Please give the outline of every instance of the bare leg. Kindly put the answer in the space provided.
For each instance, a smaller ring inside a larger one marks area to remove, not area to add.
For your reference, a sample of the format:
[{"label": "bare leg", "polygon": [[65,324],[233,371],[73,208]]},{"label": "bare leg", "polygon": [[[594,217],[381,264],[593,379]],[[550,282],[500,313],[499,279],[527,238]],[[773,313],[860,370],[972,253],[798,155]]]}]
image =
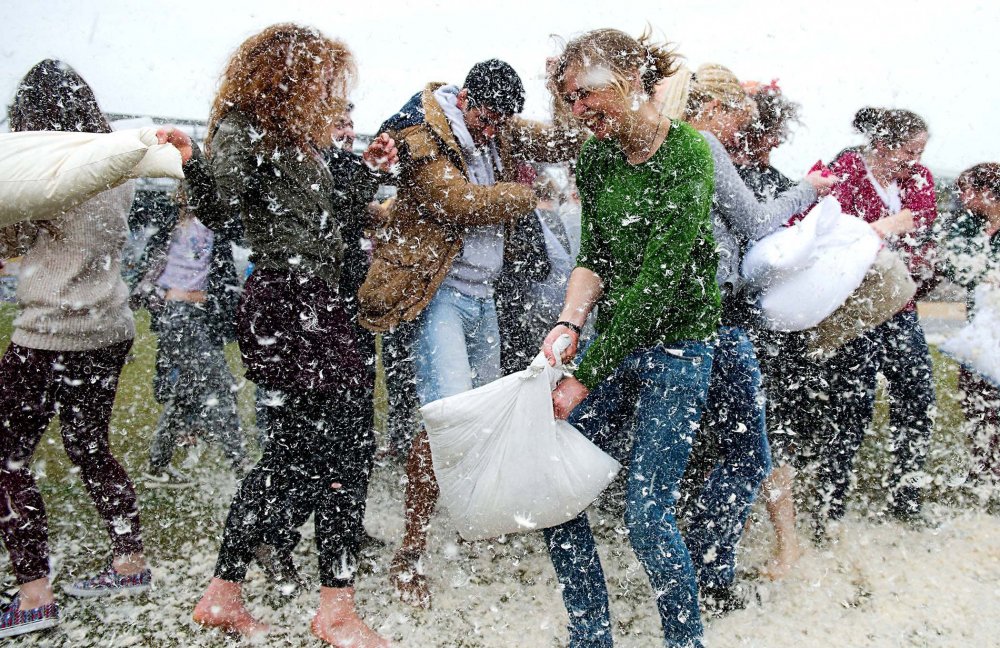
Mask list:
[{"label": "bare leg", "polygon": [[777,580],[786,577],[801,556],[801,551],[796,530],[793,491],[794,468],[789,464],[784,464],[775,468],[763,484],[766,508],[776,533],[776,545],[773,557],[760,571],[762,575],[772,580]]},{"label": "bare leg", "polygon": [[193,620],[203,626],[219,628],[232,633],[250,637],[267,633],[270,629],[268,625],[255,619],[245,606],[242,597],[242,584],[217,578],[213,578],[206,591],[194,610]]},{"label": "bare leg", "polygon": [[132,575],[141,572],[147,568],[147,564],[145,560],[142,552],[128,554],[114,557],[112,565],[117,573],[123,575]]},{"label": "bare leg", "polygon": [[430,593],[426,579],[419,565],[420,559],[426,549],[427,529],[439,495],[439,491],[433,471],[430,447],[426,431],[422,430],[414,439],[406,465],[407,483],[405,493],[405,531],[402,545],[395,555],[390,568],[390,579],[404,601],[413,605],[426,608],[430,606]]},{"label": "bare leg", "polygon": [[19,589],[20,599],[19,609],[24,610],[28,610],[47,605],[54,602],[54,594],[48,576],[22,584]]},{"label": "bare leg", "polygon": [[359,617],[355,606],[354,595],[354,587],[340,588],[321,587],[319,607],[311,625],[312,633],[324,642],[339,648],[390,648],[390,642],[378,634]]}]

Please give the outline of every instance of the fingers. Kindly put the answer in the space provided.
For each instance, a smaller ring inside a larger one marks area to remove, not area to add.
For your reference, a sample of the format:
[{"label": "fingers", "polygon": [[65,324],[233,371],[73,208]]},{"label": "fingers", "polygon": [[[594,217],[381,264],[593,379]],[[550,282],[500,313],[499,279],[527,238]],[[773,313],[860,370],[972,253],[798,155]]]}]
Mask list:
[{"label": "fingers", "polygon": [[156,136],[158,144],[169,144],[175,147],[181,155],[182,161],[186,163],[193,155],[193,147],[191,139],[185,132],[172,126],[166,126],[156,130]]},{"label": "fingers", "polygon": [[387,171],[394,165],[398,163],[398,150],[393,139],[387,133],[382,133],[373,140],[363,155],[364,159],[372,165],[383,171]]},{"label": "fingers", "polygon": [[553,346],[556,340],[563,334],[566,329],[561,325],[553,328],[546,337],[543,342],[542,351],[551,366],[555,366],[558,364]]},{"label": "fingers", "polygon": [[567,420],[569,413],[564,403],[565,397],[561,390],[557,387],[552,393],[553,411],[555,418],[562,420]]},{"label": "fingers", "polygon": [[574,339],[568,347],[564,351],[562,354],[562,360],[563,364],[569,364],[576,357],[577,347],[577,341]]},{"label": "fingers", "polygon": [[548,343],[544,343],[542,348],[542,352],[548,361],[551,366],[556,366],[557,362],[554,354],[552,349],[552,345]]}]

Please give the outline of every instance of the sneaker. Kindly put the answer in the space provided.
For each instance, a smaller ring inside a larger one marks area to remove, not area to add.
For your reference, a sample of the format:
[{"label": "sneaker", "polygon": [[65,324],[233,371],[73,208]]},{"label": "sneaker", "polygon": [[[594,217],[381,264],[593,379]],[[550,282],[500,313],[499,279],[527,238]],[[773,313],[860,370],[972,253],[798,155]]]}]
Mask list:
[{"label": "sneaker", "polygon": [[169,465],[160,469],[151,468],[148,472],[144,473],[144,479],[150,487],[159,488],[183,488],[191,485],[192,481],[187,475]]},{"label": "sneaker", "polygon": [[46,605],[27,610],[19,609],[20,603],[19,594],[15,596],[0,614],[0,638],[14,636],[55,627],[59,622],[59,613],[57,604],[53,602]]},{"label": "sneaker", "polygon": [[151,571],[147,568],[135,574],[127,575],[119,574],[112,566],[103,572],[93,577],[62,586],[67,594],[79,597],[97,597],[119,593],[134,594],[145,592],[151,589]]},{"label": "sneaker", "polygon": [[387,545],[386,542],[373,536],[366,531],[363,531],[360,541],[359,548],[361,553],[374,553],[385,549]]},{"label": "sneaker", "polygon": [[699,588],[701,597],[701,606],[705,616],[717,618],[721,618],[735,611],[745,609],[749,602],[749,596],[738,588],[734,586],[720,586],[712,587],[704,586]]}]

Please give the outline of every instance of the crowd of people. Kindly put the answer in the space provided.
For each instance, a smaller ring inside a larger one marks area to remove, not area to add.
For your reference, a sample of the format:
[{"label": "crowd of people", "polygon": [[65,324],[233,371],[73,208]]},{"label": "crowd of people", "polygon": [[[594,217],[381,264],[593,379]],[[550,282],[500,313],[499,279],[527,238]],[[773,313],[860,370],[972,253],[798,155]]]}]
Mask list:
[{"label": "crowd of people", "polygon": [[[310,28],[278,23],[245,40],[228,61],[210,112],[204,150],[179,129],[163,127],[156,136],[181,154],[185,179],[176,195],[177,211],[153,236],[136,287],[126,287],[119,265],[135,186],[129,181],[52,218],[23,220],[0,229],[0,257],[22,255],[13,337],[0,362],[0,527],[19,590],[0,616],[0,637],[50,628],[60,620],[50,576],[46,512],[29,460],[50,421],[58,414],[64,445],[108,530],[113,559],[103,572],[63,587],[73,597],[142,592],[152,587],[133,481],[110,452],[108,430],[118,379],[136,333],[131,308],[148,308],[158,340],[154,392],[163,406],[144,475],[151,485],[183,487],[189,479],[170,464],[177,445],[196,433],[218,441],[240,482],[225,522],[214,575],[192,613],[196,623],[252,638],[270,630],[244,604],[242,586],[254,560],[275,580],[302,584],[291,556],[307,518],[314,517],[321,597],[310,630],[332,646],[389,646],[359,615],[354,600],[357,555],[369,538],[362,524],[378,443],[373,429],[376,337],[380,334],[392,425],[384,446],[405,463],[405,530],[387,573],[403,601],[427,609],[433,598],[423,559],[438,495],[429,442],[415,408],[478,387],[524,367],[537,352],[577,368],[552,391],[553,410],[624,466],[624,520],[632,548],[649,578],[667,646],[701,646],[703,620],[747,605],[736,580],[736,551],[754,501],[761,492],[776,535],[775,554],[762,573],[773,580],[789,574],[801,552],[796,527],[796,481],[808,481],[814,496],[805,500],[814,540],[822,545],[845,512],[855,456],[873,416],[878,373],[887,379],[894,465],[885,469],[889,515],[909,526],[933,525],[921,506],[935,398],[931,356],[914,304],[944,275],[967,289],[997,280],[1000,256],[1000,163],[978,163],[957,178],[957,212],[939,217],[933,177],[920,161],[930,130],[918,114],[899,108],[861,108],[852,123],[865,139],[794,182],[770,164],[770,154],[785,142],[801,111],[775,83],[741,82],[726,66],[705,63],[692,72],[669,46],[607,28],[568,41],[545,66],[554,109],[550,124],[523,119],[525,91],[517,71],[497,58],[474,64],[461,84],[428,83],[385,121],[363,155],[355,154],[349,95],[359,73],[349,46]],[[754,243],[797,220],[827,194],[845,213],[868,223],[918,288],[909,303],[827,353],[814,352],[814,332],[771,330],[762,317],[756,291],[741,274],[741,258]],[[613,645],[609,594],[587,512],[542,532],[566,605],[572,648]],[[46,59],[24,76],[9,111],[12,131],[112,131],[89,85],[66,63]],[[963,369],[960,386],[973,437],[972,482],[1000,482],[999,392],[989,380]],[[260,460],[237,415],[233,382],[222,348],[235,340],[257,396]],[[237,277],[230,242],[251,248],[249,276]],[[392,198],[374,201],[380,184],[396,187]],[[561,354],[552,345],[564,335],[571,343]]]}]

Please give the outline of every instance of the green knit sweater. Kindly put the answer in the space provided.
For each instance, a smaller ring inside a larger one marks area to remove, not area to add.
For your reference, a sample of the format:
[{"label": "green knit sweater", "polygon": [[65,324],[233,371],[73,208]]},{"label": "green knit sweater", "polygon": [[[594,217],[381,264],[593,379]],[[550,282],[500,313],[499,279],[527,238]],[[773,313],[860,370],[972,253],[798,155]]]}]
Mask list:
[{"label": "green knit sweater", "polygon": [[651,159],[639,165],[629,165],[620,147],[611,141],[588,140],[581,153],[576,178],[582,205],[582,243],[577,265],[591,270],[603,280],[603,291],[597,319],[598,336],[588,350],[575,376],[590,389],[597,387],[633,351],[684,340],[704,339],[716,334],[720,316],[720,294],[716,281],[717,259],[710,215],[713,192],[713,160],[708,144],[691,126],[675,121],[665,142]]}]

